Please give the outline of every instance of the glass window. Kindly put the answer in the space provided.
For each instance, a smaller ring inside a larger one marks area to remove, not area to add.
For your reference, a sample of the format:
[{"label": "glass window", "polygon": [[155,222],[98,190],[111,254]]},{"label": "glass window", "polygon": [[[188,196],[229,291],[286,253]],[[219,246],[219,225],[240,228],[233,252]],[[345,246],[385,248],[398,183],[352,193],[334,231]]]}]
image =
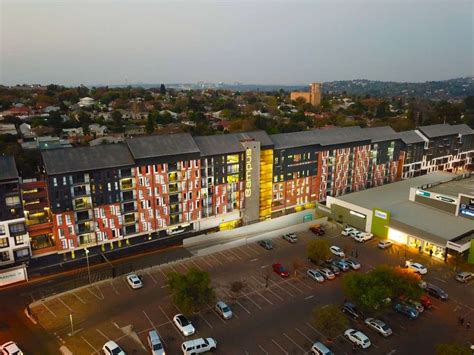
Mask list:
[{"label": "glass window", "polygon": [[4,235],[5,233],[5,226],[4,225],[0,225],[0,235]]},{"label": "glass window", "polygon": [[16,206],[20,204],[20,200],[19,196],[10,196],[5,198],[5,203],[7,207]]},{"label": "glass window", "polygon": [[9,261],[10,260],[10,256],[9,252],[0,252],[0,261],[5,262],[5,261]]},{"label": "glass window", "polygon": [[9,246],[8,238],[0,238],[0,248],[5,248]]},{"label": "glass window", "polygon": [[239,161],[239,155],[237,154],[233,154],[235,155],[227,155],[227,163],[230,164],[238,163]]},{"label": "glass window", "polygon": [[20,236],[15,236],[15,245],[19,245],[24,244],[25,240],[24,242],[25,237],[24,239],[25,236],[23,235],[18,235]]},{"label": "glass window", "polygon": [[17,223],[13,224],[10,224],[9,226],[10,234],[21,233],[25,232],[25,227],[24,223]]}]

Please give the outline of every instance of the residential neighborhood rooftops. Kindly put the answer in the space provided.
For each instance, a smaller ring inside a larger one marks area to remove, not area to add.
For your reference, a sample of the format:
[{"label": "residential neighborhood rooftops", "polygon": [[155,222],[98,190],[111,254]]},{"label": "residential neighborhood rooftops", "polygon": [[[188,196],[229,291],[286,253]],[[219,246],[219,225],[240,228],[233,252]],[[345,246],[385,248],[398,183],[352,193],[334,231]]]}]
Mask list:
[{"label": "residential neighborhood rooftops", "polygon": [[157,157],[195,153],[199,155],[199,149],[191,135],[188,133],[181,133],[177,134],[157,135],[139,137],[127,139],[126,142],[132,154],[135,159],[147,159]]},{"label": "residential neighborhood rooftops", "polygon": [[111,144],[107,145],[101,145],[90,147],[66,148],[42,151],[42,155],[46,171],[50,175],[70,173],[81,171],[88,171],[116,167],[128,166],[134,165],[134,160],[130,152],[125,144]]},{"label": "residential neighborhood rooftops", "polygon": [[15,161],[13,156],[9,155],[0,155],[0,181],[16,179],[18,179],[19,176],[18,171],[16,167]]}]

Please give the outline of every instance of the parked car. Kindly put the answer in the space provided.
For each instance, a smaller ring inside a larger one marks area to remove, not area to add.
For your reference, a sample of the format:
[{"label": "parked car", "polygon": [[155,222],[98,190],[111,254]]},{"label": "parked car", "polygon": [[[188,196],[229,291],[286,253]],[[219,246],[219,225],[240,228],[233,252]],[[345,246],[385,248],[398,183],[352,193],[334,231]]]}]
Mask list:
[{"label": "parked car", "polygon": [[358,242],[362,243],[367,241],[373,238],[373,234],[371,233],[356,231],[358,232],[355,232],[351,233],[351,237]]},{"label": "parked car", "polygon": [[273,242],[270,240],[260,240],[259,242],[258,240],[258,245],[259,245],[265,249],[268,250],[272,250],[273,248]]},{"label": "parked car", "polygon": [[419,263],[411,261],[412,260],[407,260],[405,263],[405,267],[406,267],[413,271],[422,275],[426,274],[427,272],[427,268],[423,265]]},{"label": "parked car", "polygon": [[332,271],[334,275],[338,276],[339,274],[340,276],[341,271],[338,267],[334,265],[330,262],[328,262],[324,264],[324,266]]},{"label": "parked car", "polygon": [[311,232],[312,232],[317,235],[321,236],[325,234],[325,230],[323,228],[320,224],[315,224],[317,225],[314,225],[309,228]]},{"label": "parked car", "polygon": [[348,258],[350,259],[344,259],[343,261],[350,266],[353,270],[357,270],[360,269],[361,266],[359,262],[356,260],[352,258]]},{"label": "parked car", "polygon": [[215,306],[215,309],[218,314],[223,318],[225,319],[229,319],[232,318],[233,314],[231,309],[227,304],[222,301],[218,301]]},{"label": "parked car", "polygon": [[289,242],[290,243],[295,243],[299,240],[298,239],[295,233],[288,233],[283,235],[283,239]]},{"label": "parked car", "polygon": [[311,348],[311,354],[316,355],[334,355],[334,353],[322,343],[320,342],[315,342]]},{"label": "parked car", "polygon": [[423,313],[425,309],[421,302],[413,299],[405,299],[404,302],[408,305],[416,309],[419,313]]},{"label": "parked car", "polygon": [[466,283],[473,279],[474,275],[473,273],[469,272],[461,272],[456,275],[456,280],[462,283]]},{"label": "parked car", "polygon": [[143,287],[143,284],[141,279],[138,275],[134,274],[130,274],[126,276],[126,278],[127,282],[132,289],[139,289]]},{"label": "parked car", "polygon": [[439,287],[431,284],[427,284],[425,290],[427,293],[441,300],[446,301],[448,300],[448,294],[443,290]]},{"label": "parked car", "polygon": [[387,240],[380,240],[378,244],[378,248],[382,249],[386,249],[392,247],[393,243],[391,241]]},{"label": "parked car", "polygon": [[367,326],[371,328],[380,334],[385,337],[387,337],[392,334],[392,330],[387,324],[382,321],[378,319],[372,318],[366,318],[364,322]]},{"label": "parked car", "polygon": [[110,340],[103,345],[102,349],[105,355],[126,355],[125,351],[115,342]]},{"label": "parked car", "polygon": [[361,316],[361,315],[355,305],[349,302],[346,302],[343,307],[342,310],[343,313],[345,313],[349,314],[352,318],[357,319]]},{"label": "parked car", "polygon": [[272,265],[272,267],[273,271],[279,275],[279,276],[284,277],[284,278],[289,277],[289,273],[287,269],[281,264],[280,263],[276,263]]},{"label": "parked car", "polygon": [[413,307],[407,304],[403,303],[396,303],[394,307],[395,311],[399,313],[403,314],[411,319],[415,319],[419,316],[419,312]]},{"label": "parked car", "polygon": [[432,302],[430,297],[426,295],[422,295],[420,298],[420,302],[426,310],[427,309],[432,308]]},{"label": "parked car", "polygon": [[350,271],[348,270],[352,267],[350,265],[343,260],[336,260],[338,261],[333,261],[332,264],[333,265],[337,267],[341,270],[345,272],[346,271]]},{"label": "parked car", "polygon": [[148,332],[147,340],[152,354],[153,355],[165,355],[165,353],[161,339],[156,330],[152,330]]},{"label": "parked car", "polygon": [[195,333],[195,329],[191,322],[182,314],[178,314],[173,317],[173,323],[184,336],[189,336],[194,334]]},{"label": "parked car", "polygon": [[370,347],[371,343],[369,338],[363,333],[359,331],[353,329],[349,329],[344,332],[344,336],[351,342],[357,346],[362,348],[365,349],[369,347]]},{"label": "parked car", "polygon": [[308,269],[306,273],[307,276],[311,279],[321,283],[324,282],[324,278],[325,279],[323,275],[319,270],[313,269]]},{"label": "parked car", "polygon": [[190,340],[182,343],[182,350],[184,355],[191,355],[208,352],[209,351],[214,351],[217,347],[217,343],[215,339],[211,338],[199,338],[197,339]]},{"label": "parked car", "polygon": [[23,355],[23,353],[15,342],[11,341],[9,341],[0,346],[0,350],[2,355]]},{"label": "parked car", "polygon": [[329,248],[331,253],[342,258],[346,257],[342,249],[337,246],[332,246]]},{"label": "parked car", "polygon": [[351,232],[356,231],[358,230],[352,227],[346,227],[342,230],[341,234],[344,236],[350,236]]},{"label": "parked car", "polygon": [[335,277],[334,273],[329,269],[327,268],[318,269],[320,270],[318,271],[323,275],[325,279],[330,280],[334,279]]}]

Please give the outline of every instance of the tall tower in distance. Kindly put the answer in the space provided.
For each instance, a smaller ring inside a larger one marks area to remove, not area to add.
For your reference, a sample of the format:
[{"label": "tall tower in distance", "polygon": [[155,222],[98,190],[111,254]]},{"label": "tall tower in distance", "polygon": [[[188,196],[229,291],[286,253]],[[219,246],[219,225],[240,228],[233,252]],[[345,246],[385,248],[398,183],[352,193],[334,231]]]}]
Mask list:
[{"label": "tall tower in distance", "polygon": [[321,102],[321,94],[322,84],[320,83],[315,82],[310,84],[310,92],[291,92],[290,95],[290,99],[293,101],[298,100],[296,99],[301,98],[305,100],[305,102],[309,103],[315,107],[320,106]]}]

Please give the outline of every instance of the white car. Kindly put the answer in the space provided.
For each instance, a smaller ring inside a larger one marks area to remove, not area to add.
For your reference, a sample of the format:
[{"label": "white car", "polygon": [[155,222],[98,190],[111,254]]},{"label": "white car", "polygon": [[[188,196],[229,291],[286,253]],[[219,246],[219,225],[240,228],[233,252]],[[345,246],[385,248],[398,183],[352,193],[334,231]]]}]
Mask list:
[{"label": "white car", "polygon": [[391,241],[387,240],[381,240],[378,244],[378,248],[382,249],[386,249],[392,246],[394,244]]},{"label": "white car", "polygon": [[290,233],[283,235],[283,237],[282,238],[290,243],[295,243],[299,240],[298,239],[295,233]]},{"label": "white car", "polygon": [[328,268],[317,269],[323,275],[325,279],[331,280],[335,278],[336,277],[334,273]]},{"label": "white car", "polygon": [[345,256],[345,254],[342,249],[336,246],[332,246],[329,248],[331,253],[342,258],[346,257]]},{"label": "white car", "polygon": [[173,317],[173,322],[180,332],[185,336],[189,336],[194,334],[195,333],[195,329],[191,322],[182,314],[178,314]]},{"label": "white car", "polygon": [[126,280],[127,278],[127,282],[132,289],[139,289],[143,287],[143,284],[139,276],[135,274],[129,274],[131,275],[127,275]]},{"label": "white car", "polygon": [[223,318],[225,319],[229,319],[232,318],[233,314],[232,311],[228,305],[222,301],[218,301],[215,306],[215,309],[218,314]]},{"label": "white car", "polygon": [[361,243],[365,242],[373,238],[373,234],[372,233],[364,232],[359,232],[357,233],[352,235],[353,239]]},{"label": "white car", "polygon": [[217,343],[215,339],[211,338],[197,338],[199,339],[190,340],[182,343],[182,350],[184,355],[191,355],[213,351],[217,348]]},{"label": "white car", "polygon": [[149,331],[147,339],[149,347],[151,351],[152,355],[165,355],[165,353],[161,339],[157,331],[156,330],[152,330],[150,331]]},{"label": "white car", "polygon": [[358,230],[352,227],[347,227],[343,229],[341,233],[344,236],[350,236],[353,231],[357,231]]},{"label": "white car", "polygon": [[409,260],[407,260],[405,264],[405,266],[413,271],[422,275],[427,274],[427,268],[421,264],[419,263],[413,262]]},{"label": "white car", "polygon": [[113,341],[107,341],[109,342],[105,343],[102,349],[105,355],[126,355],[126,353],[122,350],[118,344]]},{"label": "white car", "polygon": [[385,337],[387,337],[392,334],[392,331],[390,327],[386,324],[380,320],[373,318],[369,318],[365,319],[365,324],[369,327],[373,329],[380,334]]},{"label": "white car", "polygon": [[15,342],[11,341],[7,342],[2,345],[0,347],[1,354],[6,355],[23,355],[23,353],[19,348]]},{"label": "white car", "polygon": [[307,276],[311,279],[321,283],[324,282],[325,279],[323,275],[319,270],[312,269],[308,269],[306,273]]},{"label": "white car", "polygon": [[371,346],[371,344],[370,340],[365,334],[360,331],[359,331],[352,329],[347,329],[344,333],[344,335],[349,341],[358,346],[364,349],[365,349]]}]

